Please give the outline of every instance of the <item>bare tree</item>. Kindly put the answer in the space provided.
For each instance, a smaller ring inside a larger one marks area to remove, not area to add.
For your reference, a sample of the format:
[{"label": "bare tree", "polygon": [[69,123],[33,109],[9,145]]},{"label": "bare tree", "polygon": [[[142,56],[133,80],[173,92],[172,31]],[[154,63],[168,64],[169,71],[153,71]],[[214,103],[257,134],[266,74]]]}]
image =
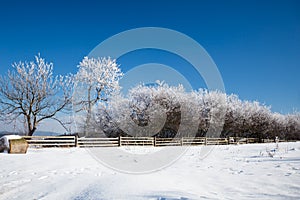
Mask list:
[{"label": "bare tree", "polygon": [[71,104],[71,96],[73,80],[72,75],[66,76],[53,76],[53,63],[48,63],[39,55],[35,56],[35,60],[30,62],[21,62],[12,64],[14,70],[9,70],[6,76],[0,76],[0,109],[1,119],[8,123],[18,119],[23,121],[27,130],[27,135],[32,136],[41,122],[47,119],[52,119],[57,121],[64,126],[64,123],[56,117],[57,113],[65,111]]}]

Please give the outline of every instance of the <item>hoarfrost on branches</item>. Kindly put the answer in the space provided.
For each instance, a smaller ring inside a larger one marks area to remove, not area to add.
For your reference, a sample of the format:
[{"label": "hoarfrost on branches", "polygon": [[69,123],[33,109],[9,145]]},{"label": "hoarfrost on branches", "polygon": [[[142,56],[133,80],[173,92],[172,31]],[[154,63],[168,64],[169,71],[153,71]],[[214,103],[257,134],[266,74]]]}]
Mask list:
[{"label": "hoarfrost on branches", "polygon": [[78,120],[84,121],[84,123],[80,125],[83,130],[84,134],[88,134],[90,132],[96,132],[93,129],[95,121],[94,119],[94,111],[97,106],[100,102],[107,101],[110,96],[116,93],[120,90],[119,81],[123,74],[120,69],[118,63],[117,65],[116,60],[109,57],[98,58],[94,58],[84,57],[82,61],[78,64],[78,71],[75,77],[75,91],[73,95],[74,96],[73,105],[76,111],[78,116],[80,112],[82,118]]},{"label": "hoarfrost on branches", "polygon": [[[108,136],[129,135],[135,136],[132,130],[139,130],[135,126],[146,127],[154,120],[156,124],[156,129],[152,129],[152,133],[140,131],[137,132],[142,134],[160,137],[194,136],[223,137],[231,136],[265,138],[274,138],[278,136],[283,139],[299,138],[300,125],[299,114],[285,115],[271,112],[271,108],[256,101],[243,101],[233,94],[229,95],[216,91],[210,91],[202,89],[188,93],[184,91],[184,88],[180,85],[176,87],[162,83],[155,86],[151,86],[139,85],[131,89],[127,97],[115,96],[112,101],[108,102],[107,106],[104,106],[97,112],[102,114],[97,116],[99,128]],[[183,123],[187,125],[182,129],[180,125]],[[182,110],[186,115],[182,116]],[[155,127],[152,123],[151,127]],[[192,134],[196,131],[196,135]]]},{"label": "hoarfrost on branches", "polygon": [[39,55],[35,56],[35,60],[30,62],[21,62],[12,64],[14,70],[9,70],[6,77],[0,76],[0,105],[1,119],[7,122],[11,122],[15,120],[22,120],[27,131],[26,130],[27,135],[33,135],[39,124],[46,119],[52,119],[57,121],[64,126],[64,123],[56,117],[58,113],[68,109],[71,104],[71,93],[73,86],[73,75],[63,76],[53,76],[53,63],[48,63]]}]

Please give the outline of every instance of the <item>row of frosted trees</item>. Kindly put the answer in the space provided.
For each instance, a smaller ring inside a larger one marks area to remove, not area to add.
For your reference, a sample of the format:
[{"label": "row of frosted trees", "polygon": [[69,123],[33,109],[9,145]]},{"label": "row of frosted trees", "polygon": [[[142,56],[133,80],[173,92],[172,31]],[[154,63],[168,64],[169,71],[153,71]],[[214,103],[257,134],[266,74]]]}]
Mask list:
[{"label": "row of frosted trees", "polygon": [[57,120],[68,132],[77,132],[83,135],[92,137],[97,136],[115,137],[121,135],[169,137],[194,136],[224,137],[229,136],[272,138],[276,136],[287,139],[300,139],[300,117],[299,113],[285,115],[271,112],[270,108],[257,102],[245,101],[240,100],[236,95],[229,95],[216,91],[208,91],[204,89],[187,93],[182,86],[169,86],[161,81],[149,86],[140,85],[133,87],[125,97],[120,94],[119,80],[124,76],[115,60],[110,58],[90,58],[86,57],[78,64],[78,73],[65,76],[53,76],[53,64],[47,62],[38,55],[33,62],[21,62],[13,64],[13,69],[8,71],[7,76],[0,76],[0,119],[7,123],[15,122],[21,124],[27,135],[32,135],[45,119]]},{"label": "row of frosted trees", "polygon": [[[182,86],[175,87],[160,83],[155,86],[146,86],[140,85],[130,90],[129,95],[125,98],[121,96],[116,96],[111,100],[109,105],[99,104],[98,108],[95,113],[95,122],[94,127],[97,127],[95,132],[103,131],[105,135],[114,137],[120,135],[128,135],[167,137],[196,136],[221,137],[234,136],[245,137],[268,138],[275,138],[275,136],[287,139],[299,139],[300,127],[300,114],[283,115],[278,113],[271,112],[270,108],[255,101],[253,102],[240,100],[237,95],[229,95],[216,91],[208,91],[203,89],[191,92],[186,92]],[[140,127],[149,127],[143,129]]]}]

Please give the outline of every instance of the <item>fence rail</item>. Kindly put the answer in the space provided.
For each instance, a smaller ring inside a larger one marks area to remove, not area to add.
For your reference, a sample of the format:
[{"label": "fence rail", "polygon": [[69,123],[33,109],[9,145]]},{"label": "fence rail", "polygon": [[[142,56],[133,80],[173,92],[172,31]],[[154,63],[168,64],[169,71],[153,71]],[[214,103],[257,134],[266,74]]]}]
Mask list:
[{"label": "fence rail", "polygon": [[119,142],[120,142],[119,146],[129,146],[133,145],[140,146],[154,146],[154,138],[152,137],[120,137]]},{"label": "fence rail", "polygon": [[182,139],[180,138],[155,138],[155,146],[181,146],[182,144]]},{"label": "fence rail", "polygon": [[75,147],[76,145],[76,137],[74,136],[24,136],[23,138],[27,141],[30,147],[34,147],[38,148],[45,147]]},{"label": "fence rail", "polygon": [[[236,137],[218,138],[196,137],[168,138],[146,137],[126,137],[104,138],[81,138],[74,136],[25,136],[22,138],[26,139],[30,147],[40,148],[47,147],[78,147],[82,148],[99,147],[106,147],[129,146],[155,146],[159,147],[168,146],[174,146],[197,145],[220,145],[237,144],[258,143],[260,139],[256,138],[242,138]],[[262,142],[267,143],[276,141],[273,139],[263,139]],[[281,139],[279,142],[283,142]]]},{"label": "fence rail", "polygon": [[79,138],[75,137],[75,136],[73,137],[77,138],[77,144],[74,146],[83,147],[110,147],[119,146],[119,139],[117,138]]},{"label": "fence rail", "polygon": [[182,145],[205,145],[207,140],[206,139],[205,137],[199,137],[191,138],[185,137],[183,138],[182,139]]}]

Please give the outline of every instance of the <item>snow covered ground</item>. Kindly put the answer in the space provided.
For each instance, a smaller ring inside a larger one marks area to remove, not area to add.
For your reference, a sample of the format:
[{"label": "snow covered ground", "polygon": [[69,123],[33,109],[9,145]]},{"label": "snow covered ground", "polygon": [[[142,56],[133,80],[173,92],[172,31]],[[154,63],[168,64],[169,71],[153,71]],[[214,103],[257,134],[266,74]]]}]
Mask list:
[{"label": "snow covered ground", "polygon": [[[208,148],[198,146],[190,148],[182,157],[169,167],[156,172],[137,175],[118,172],[104,166],[94,159],[92,155],[84,149],[75,148],[57,149],[30,149],[26,155],[18,155],[0,154],[0,199],[72,199],[76,200],[89,199],[158,199],[162,200],[189,199],[300,199],[300,142],[293,143],[280,143],[277,150],[275,144],[259,144],[216,146],[210,154],[204,159],[199,158],[201,148]],[[142,151],[146,147],[138,147]],[[170,148],[182,148],[180,147],[166,147]]]}]

